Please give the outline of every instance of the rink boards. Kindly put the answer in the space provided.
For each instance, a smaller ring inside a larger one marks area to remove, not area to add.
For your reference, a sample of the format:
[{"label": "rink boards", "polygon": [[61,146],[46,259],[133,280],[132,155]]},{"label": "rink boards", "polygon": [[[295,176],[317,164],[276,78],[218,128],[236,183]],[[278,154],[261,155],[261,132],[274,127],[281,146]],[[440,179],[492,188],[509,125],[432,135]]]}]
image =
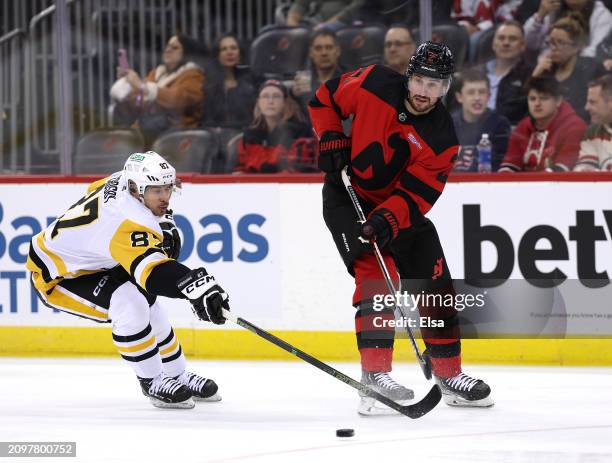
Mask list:
[{"label": "rink boards", "polygon": [[[353,329],[352,282],[338,257],[321,216],[321,184],[317,176],[291,177],[190,177],[185,182],[182,195],[172,201],[184,244],[180,259],[190,267],[204,266],[213,273],[230,294],[233,310],[245,318],[284,337],[309,352],[326,359],[347,360],[357,359]],[[446,259],[454,279],[487,274],[498,278],[519,279],[534,271],[564,276],[567,282],[588,287],[596,279],[597,285],[588,292],[598,301],[607,300],[612,272],[612,176],[602,174],[597,176],[557,174],[547,176],[529,175],[526,182],[517,182],[514,175],[495,175],[475,180],[466,176],[453,178],[428,216],[434,221],[444,247]],[[0,180],[0,353],[7,355],[115,355],[108,327],[50,310],[40,304],[32,293],[24,266],[30,238],[82,195],[89,179],[21,178]],[[567,321],[563,334],[544,339],[517,339],[514,328],[498,337],[510,339],[468,339],[462,344],[465,361],[497,363],[612,364],[612,309],[574,300],[563,307]],[[163,300],[186,352],[199,357],[220,358],[288,358],[284,352],[233,326],[215,327],[196,321],[185,301]],[[409,348],[397,347],[396,357],[410,361]]]}]

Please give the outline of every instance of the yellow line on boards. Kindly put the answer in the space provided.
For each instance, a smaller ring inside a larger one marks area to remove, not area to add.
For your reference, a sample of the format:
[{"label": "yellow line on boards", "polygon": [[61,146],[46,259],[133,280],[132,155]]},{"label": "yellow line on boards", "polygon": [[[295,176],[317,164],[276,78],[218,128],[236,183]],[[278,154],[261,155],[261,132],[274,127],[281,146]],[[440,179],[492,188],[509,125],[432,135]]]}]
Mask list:
[{"label": "yellow line on boards", "polygon": [[[585,339],[467,339],[462,341],[462,359],[465,363],[534,365],[612,366],[612,339]],[[0,356],[120,356],[112,341],[110,327],[40,327],[0,326]],[[191,358],[248,360],[297,360],[294,356],[247,331],[230,329],[222,330],[199,330],[179,327],[175,332],[186,355]],[[302,331],[271,331],[277,336],[298,348],[324,361],[359,361],[354,332]],[[395,342],[394,360],[414,362],[414,356],[407,340],[399,339]]]}]

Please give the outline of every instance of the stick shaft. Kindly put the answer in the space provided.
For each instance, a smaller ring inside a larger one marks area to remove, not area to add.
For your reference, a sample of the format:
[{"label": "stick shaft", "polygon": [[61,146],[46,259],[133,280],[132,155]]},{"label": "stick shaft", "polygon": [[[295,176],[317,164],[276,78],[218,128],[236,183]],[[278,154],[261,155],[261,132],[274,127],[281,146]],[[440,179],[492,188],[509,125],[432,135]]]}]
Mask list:
[{"label": "stick shaft", "polygon": [[231,312],[223,309],[223,314],[225,318],[244,328],[265,339],[275,345],[321,370],[341,381],[397,411],[409,417],[414,418],[408,411],[409,406],[403,406],[364,385],[316,358],[306,353],[285,341],[242,318],[238,317]]}]

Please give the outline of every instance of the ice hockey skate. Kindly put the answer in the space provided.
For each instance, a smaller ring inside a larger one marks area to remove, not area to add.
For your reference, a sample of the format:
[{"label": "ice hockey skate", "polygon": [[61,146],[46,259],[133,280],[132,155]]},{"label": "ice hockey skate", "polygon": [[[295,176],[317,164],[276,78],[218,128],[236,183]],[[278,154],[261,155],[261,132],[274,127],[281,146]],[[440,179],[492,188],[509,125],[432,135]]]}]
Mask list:
[{"label": "ice hockey skate", "polygon": [[[362,374],[361,383],[368,386],[375,391],[401,404],[409,401],[414,398],[414,392],[398,383],[390,377],[388,372],[369,372],[362,370]],[[391,415],[399,413],[384,405],[372,398],[365,395],[359,391],[360,399],[360,403],[358,409],[358,414],[367,416],[374,415]]]},{"label": "ice hockey skate", "polygon": [[154,378],[138,378],[144,395],[149,398],[151,402],[155,407],[162,408],[169,408],[190,409],[196,407],[192,397],[192,393],[190,389],[177,380],[162,373]]},{"label": "ice hockey skate", "polygon": [[490,395],[491,391],[489,386],[482,380],[473,378],[463,373],[450,378],[444,378],[436,377],[436,383],[440,386],[444,402],[449,406],[468,407],[490,407],[494,405],[494,402]]},{"label": "ice hockey skate", "polygon": [[192,399],[196,401],[211,402],[217,402],[222,400],[222,398],[218,393],[218,385],[211,379],[202,377],[190,372],[184,371],[182,374],[174,378],[180,383],[188,388],[192,395]]}]

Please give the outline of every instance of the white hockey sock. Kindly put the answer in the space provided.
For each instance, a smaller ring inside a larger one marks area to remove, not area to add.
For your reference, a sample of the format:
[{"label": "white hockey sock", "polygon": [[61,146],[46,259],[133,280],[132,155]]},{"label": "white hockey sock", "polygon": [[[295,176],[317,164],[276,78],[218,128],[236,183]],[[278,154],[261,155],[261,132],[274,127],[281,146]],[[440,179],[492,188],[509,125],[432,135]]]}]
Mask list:
[{"label": "white hockey sock", "polygon": [[160,354],[163,370],[168,376],[175,377],[181,374],[186,369],[186,360],[179,342],[171,327],[168,335],[160,340],[158,339],[158,344],[157,344]]},{"label": "white hockey sock", "polygon": [[134,333],[117,333],[115,326],[113,329],[113,340],[123,359],[127,361],[133,369],[138,377],[145,378],[151,378],[159,375],[162,371],[162,360],[160,356],[155,337],[152,333],[151,326],[147,325],[144,330]]}]

